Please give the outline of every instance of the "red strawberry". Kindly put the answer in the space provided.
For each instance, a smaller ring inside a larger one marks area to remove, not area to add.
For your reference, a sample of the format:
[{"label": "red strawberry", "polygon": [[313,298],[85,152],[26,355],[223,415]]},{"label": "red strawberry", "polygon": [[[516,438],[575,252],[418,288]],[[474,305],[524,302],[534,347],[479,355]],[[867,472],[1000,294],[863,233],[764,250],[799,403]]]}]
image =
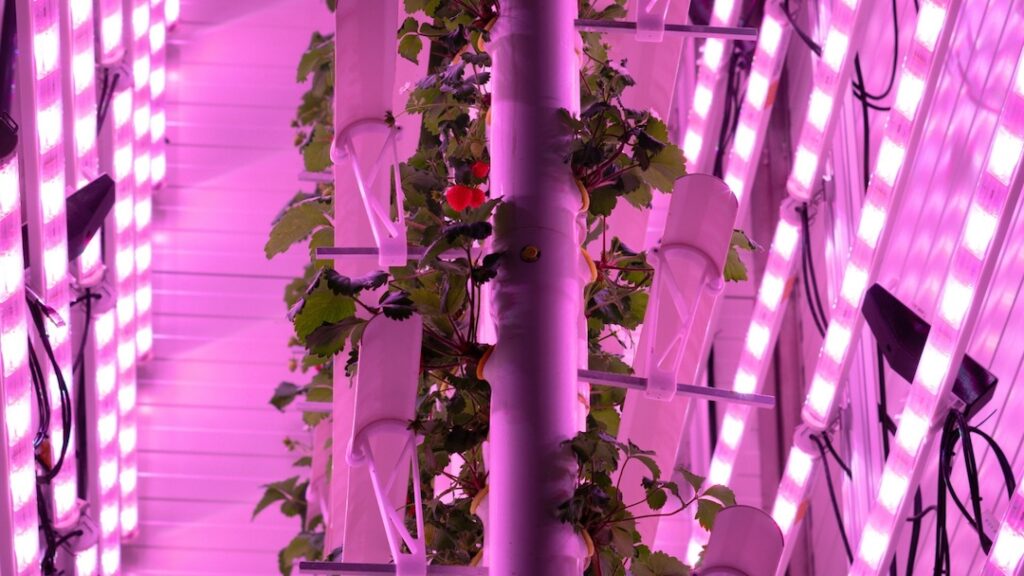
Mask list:
[{"label": "red strawberry", "polygon": [[474,177],[478,179],[483,179],[487,177],[489,173],[490,168],[488,164],[482,161],[477,161],[472,164],[471,168],[471,172]]},{"label": "red strawberry", "polygon": [[482,190],[472,187],[459,184],[456,184],[449,187],[445,192],[445,196],[448,203],[455,211],[462,211],[469,207],[479,207],[485,200],[485,196]]}]

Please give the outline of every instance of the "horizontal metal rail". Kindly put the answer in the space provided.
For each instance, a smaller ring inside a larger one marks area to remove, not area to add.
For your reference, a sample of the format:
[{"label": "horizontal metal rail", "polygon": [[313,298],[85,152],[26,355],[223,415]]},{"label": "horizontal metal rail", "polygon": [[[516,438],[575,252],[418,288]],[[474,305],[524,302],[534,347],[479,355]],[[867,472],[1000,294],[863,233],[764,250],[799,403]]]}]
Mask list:
[{"label": "horizontal metal rail", "polygon": [[[678,383],[676,387],[676,392],[681,395],[703,400],[750,405],[755,408],[773,408],[775,404],[775,397],[768,395],[739,393],[721,389],[695,385]],[[647,386],[646,378],[628,375],[587,370],[580,370],[578,374],[579,379],[596,384],[639,390],[646,390]]]},{"label": "horizontal metal rail", "polygon": [[[758,33],[757,28],[708,26],[677,24],[665,24],[665,34],[705,38],[717,38],[730,40],[753,41],[757,39]],[[619,32],[623,33],[636,32],[638,24],[634,21],[612,21],[588,19],[576,19],[575,24],[577,29],[582,31],[599,32]]]},{"label": "horizontal metal rail", "polygon": [[[348,563],[336,562],[322,562],[300,561],[299,566],[299,574],[305,574],[331,576],[336,575],[363,575],[370,576],[380,574],[396,574],[396,566],[392,564]],[[428,565],[426,573],[430,575],[449,576],[488,576],[488,569],[484,567],[454,566],[442,565]]]},{"label": "horizontal metal rail", "polygon": [[[775,408],[775,396],[759,394],[744,394],[716,388],[681,383],[676,385],[677,394],[705,401],[733,403],[748,405],[758,409]],[[579,379],[595,384],[638,390],[646,390],[647,380],[643,377],[587,370],[581,370],[577,373]],[[328,402],[319,402],[297,401],[288,406],[289,410],[316,413],[332,413],[333,405]]]}]

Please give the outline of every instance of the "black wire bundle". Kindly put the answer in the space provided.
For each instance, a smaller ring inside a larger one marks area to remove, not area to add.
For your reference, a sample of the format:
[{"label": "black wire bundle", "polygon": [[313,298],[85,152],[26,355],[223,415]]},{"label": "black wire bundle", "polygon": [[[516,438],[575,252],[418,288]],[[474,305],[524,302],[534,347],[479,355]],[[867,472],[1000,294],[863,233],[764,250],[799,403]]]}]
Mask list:
[{"label": "black wire bundle", "polygon": [[829,453],[840,467],[848,478],[852,477],[851,469],[839,456],[832,445],[828,435],[823,433],[820,438],[816,435],[810,435],[818,449],[825,473],[827,486],[833,512],[849,563],[853,563],[853,552],[845,528],[839,504],[826,455],[826,446]]},{"label": "black wire bundle", "polygon": [[49,435],[52,418],[52,411],[46,388],[45,374],[33,346],[29,340],[29,364],[33,385],[40,411],[40,424],[35,441],[37,450],[36,462],[44,472],[37,475],[37,505],[40,521],[40,527],[46,543],[41,565],[44,574],[49,575],[57,573],[55,560],[58,548],[82,532],[75,531],[62,535],[58,532],[49,513],[49,504],[45,496],[44,485],[50,485],[60,472],[66,457],[73,424],[71,398],[65,377],[57,360],[46,329],[45,305],[31,296],[27,300],[31,316],[47,358],[56,378],[60,403],[60,411],[62,426],[62,439],[60,452],[56,462],[49,463],[37,449],[42,448],[47,451],[45,442]]},{"label": "black wire bundle", "polygon": [[[993,438],[978,428],[969,424],[964,413],[959,411],[950,411],[944,424],[940,442],[938,481],[937,517],[934,574],[951,574],[950,544],[945,520],[947,513],[947,493],[971,528],[977,533],[981,548],[987,554],[991,551],[992,541],[985,532],[982,517],[980,487],[978,479],[979,473],[970,434],[978,435],[986,442],[997,459],[1003,475],[1008,498],[1012,497],[1016,484],[1012,468],[1004,453]],[[970,512],[957,493],[951,480],[954,452],[958,440],[961,446],[966,475],[968,482],[971,508]]]}]

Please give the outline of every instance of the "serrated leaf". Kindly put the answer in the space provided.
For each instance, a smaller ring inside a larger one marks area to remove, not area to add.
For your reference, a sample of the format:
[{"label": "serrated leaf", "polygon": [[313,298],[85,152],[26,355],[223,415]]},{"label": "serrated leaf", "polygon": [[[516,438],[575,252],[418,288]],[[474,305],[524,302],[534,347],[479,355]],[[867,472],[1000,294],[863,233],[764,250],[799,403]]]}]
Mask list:
[{"label": "serrated leaf", "polygon": [[322,325],[313,330],[306,338],[306,345],[310,352],[321,357],[330,357],[341,351],[344,347],[348,338],[356,327],[365,324],[365,320],[354,316],[350,316],[339,321]]},{"label": "serrated leaf", "polygon": [[298,395],[302,393],[304,389],[291,382],[282,382],[276,387],[270,403],[282,412],[285,407],[292,403]]},{"label": "serrated leaf", "polygon": [[689,485],[691,486],[695,493],[699,493],[699,492],[705,481],[705,477],[693,473],[680,467],[677,471],[680,472]]},{"label": "serrated leaf", "polygon": [[380,302],[382,311],[386,318],[398,321],[405,320],[411,317],[415,310],[414,303],[407,293],[402,291],[384,293]]},{"label": "serrated leaf", "polygon": [[675,181],[686,175],[685,161],[681,150],[673,144],[667,144],[662,150],[650,157],[650,164],[647,170],[643,170],[639,174],[642,179],[652,187],[666,193],[670,193],[674,187]]},{"label": "serrated leaf", "polygon": [[695,518],[704,529],[710,531],[713,526],[718,513],[723,509],[723,505],[714,500],[708,499],[699,499],[698,506]]},{"label": "serrated leaf", "polygon": [[423,47],[422,39],[416,34],[407,34],[399,40],[398,51],[399,55],[412,62],[418,64],[418,55],[421,51]]},{"label": "serrated leaf", "polygon": [[324,125],[318,124],[314,129],[309,142],[303,147],[302,152],[305,170],[311,172],[322,172],[331,167],[333,163],[330,157],[330,152],[333,136],[331,130]]},{"label": "serrated leaf", "polygon": [[589,195],[590,199],[589,213],[595,216],[610,216],[616,205],[618,196],[616,189],[606,186],[590,191]]},{"label": "serrated leaf", "polygon": [[289,207],[274,224],[264,248],[265,254],[268,259],[286,251],[293,245],[307,238],[319,228],[332,226],[327,214],[329,207],[326,203],[315,200],[310,200],[297,203]]},{"label": "serrated leaf", "polygon": [[646,184],[642,184],[642,185],[624,195],[625,199],[633,206],[639,209],[649,209],[653,200],[653,194],[650,186]]},{"label": "serrated leaf", "polygon": [[355,314],[355,304],[351,297],[336,294],[323,284],[319,284],[313,291],[304,298],[299,311],[294,320],[295,333],[298,337],[304,339],[323,324],[336,323]]},{"label": "serrated leaf", "polygon": [[254,518],[265,509],[272,504],[278,501],[284,500],[286,496],[279,490],[268,487],[265,491],[263,496],[254,509],[252,516]]},{"label": "serrated leaf", "polygon": [[632,563],[631,567],[633,576],[690,576],[691,572],[690,568],[677,559],[663,552],[654,552],[644,557],[638,558]]},{"label": "serrated leaf", "polygon": [[714,485],[704,491],[704,496],[710,496],[717,499],[726,506],[732,506],[736,504],[735,495],[731,489],[724,485]]},{"label": "serrated leaf", "polygon": [[661,489],[655,489],[647,492],[646,499],[647,505],[653,510],[659,510],[664,507],[667,501],[667,493]]}]

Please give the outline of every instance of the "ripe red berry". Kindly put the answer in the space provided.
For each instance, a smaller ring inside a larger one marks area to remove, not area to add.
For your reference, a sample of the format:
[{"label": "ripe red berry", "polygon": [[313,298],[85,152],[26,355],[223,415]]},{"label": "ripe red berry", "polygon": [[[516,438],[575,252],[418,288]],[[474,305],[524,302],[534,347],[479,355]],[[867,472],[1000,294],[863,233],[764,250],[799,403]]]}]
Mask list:
[{"label": "ripe red berry", "polygon": [[478,179],[483,179],[487,177],[489,173],[490,168],[489,164],[482,161],[477,161],[472,164],[471,168],[471,172],[474,177]]},{"label": "ripe red berry", "polygon": [[456,211],[462,211],[469,207],[476,208],[483,204],[486,199],[484,192],[478,188],[457,184],[449,187],[445,192],[446,202]]}]

